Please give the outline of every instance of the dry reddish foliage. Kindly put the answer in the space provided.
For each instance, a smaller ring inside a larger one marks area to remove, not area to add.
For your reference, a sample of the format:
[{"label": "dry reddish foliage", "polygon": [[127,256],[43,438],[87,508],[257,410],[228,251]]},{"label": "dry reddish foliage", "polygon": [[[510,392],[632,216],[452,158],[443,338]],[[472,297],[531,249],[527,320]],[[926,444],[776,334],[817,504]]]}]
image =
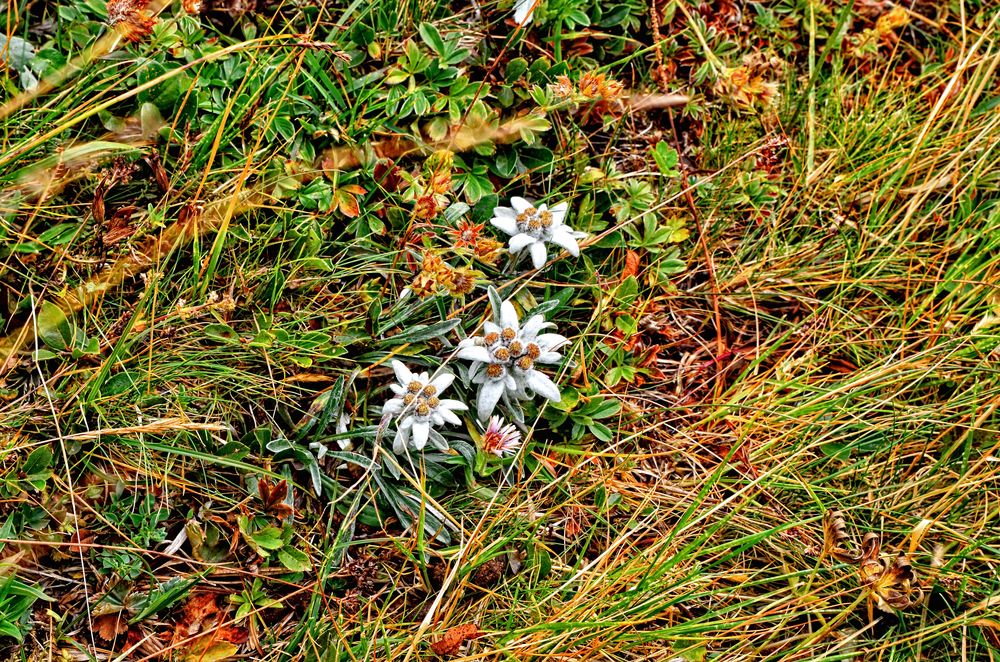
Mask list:
[{"label": "dry reddish foliage", "polygon": [[431,649],[435,654],[444,656],[456,654],[464,643],[478,637],[480,633],[477,625],[473,623],[468,623],[454,627],[446,631],[439,640],[431,644]]}]

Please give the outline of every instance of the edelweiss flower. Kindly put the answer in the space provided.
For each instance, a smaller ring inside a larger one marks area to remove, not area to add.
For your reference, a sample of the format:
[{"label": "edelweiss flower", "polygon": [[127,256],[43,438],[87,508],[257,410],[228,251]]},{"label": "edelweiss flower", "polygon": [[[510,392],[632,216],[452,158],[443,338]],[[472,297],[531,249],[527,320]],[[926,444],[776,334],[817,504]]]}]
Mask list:
[{"label": "edelweiss flower", "polygon": [[442,373],[430,380],[427,373],[414,374],[400,362],[395,360],[391,363],[399,384],[389,386],[397,396],[388,400],[383,407],[383,416],[399,416],[392,450],[398,454],[404,453],[408,447],[418,451],[423,449],[428,441],[442,450],[447,449],[447,442],[432,428],[446,423],[457,424],[461,422],[454,412],[467,410],[467,406],[458,400],[440,399],[440,394],[455,380],[452,373]]},{"label": "edelweiss flower", "polygon": [[547,259],[546,242],[554,243],[565,249],[573,256],[579,256],[579,247],[577,240],[586,237],[587,233],[574,230],[563,222],[569,207],[566,202],[560,203],[550,209],[544,204],[535,207],[525,199],[520,197],[512,197],[511,202],[512,208],[496,206],[491,224],[512,237],[509,241],[509,251],[515,255],[525,249],[529,250],[533,264],[536,269],[543,267]]},{"label": "edelweiss flower", "polygon": [[480,420],[486,420],[494,410],[501,397],[513,397],[524,400],[532,398],[528,391],[557,402],[562,398],[558,388],[550,378],[536,369],[535,364],[553,364],[561,361],[563,356],[554,350],[567,342],[566,338],[558,334],[539,332],[555,324],[545,322],[543,315],[534,315],[521,327],[512,302],[502,302],[498,323],[487,321],[484,325],[485,336],[468,338],[460,342],[456,357],[473,361],[470,372],[473,383],[481,385],[477,400],[477,414]]},{"label": "edelweiss flower", "polygon": [[541,0],[516,0],[514,8],[514,19],[517,24],[522,27],[526,26],[531,22],[534,9]]},{"label": "edelweiss flower", "polygon": [[515,454],[521,443],[521,434],[513,424],[504,425],[503,419],[497,416],[492,416],[482,438],[482,442],[484,451],[502,457]]}]

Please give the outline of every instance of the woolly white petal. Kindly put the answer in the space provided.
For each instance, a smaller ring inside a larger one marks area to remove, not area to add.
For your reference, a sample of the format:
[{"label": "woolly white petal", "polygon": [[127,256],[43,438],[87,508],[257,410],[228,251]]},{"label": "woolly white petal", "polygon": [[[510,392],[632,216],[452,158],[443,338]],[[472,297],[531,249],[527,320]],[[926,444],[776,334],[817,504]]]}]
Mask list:
[{"label": "woolly white petal", "polygon": [[543,242],[536,242],[531,245],[530,250],[531,258],[535,269],[540,269],[546,264],[547,254],[545,246]]},{"label": "woolly white petal", "polygon": [[467,346],[469,347],[460,348],[456,353],[456,357],[460,359],[484,362],[491,362],[491,357],[489,352],[486,347],[478,346]]},{"label": "woolly white petal", "polygon": [[390,388],[395,394],[399,395],[403,395],[407,390],[406,388],[398,384],[390,384]]},{"label": "woolly white petal", "polygon": [[501,327],[517,330],[519,326],[518,316],[514,307],[510,301],[505,301],[501,303],[500,318]]},{"label": "woolly white petal", "polygon": [[457,425],[461,423],[461,420],[453,412],[448,409],[443,408],[439,408],[436,413],[443,421],[453,425]]},{"label": "woolly white petal", "polygon": [[515,234],[509,241],[509,249],[510,253],[515,254],[520,253],[525,248],[539,241],[530,235],[525,233]]},{"label": "woolly white petal", "polygon": [[402,412],[405,404],[401,398],[394,398],[387,401],[383,406],[382,411],[383,415],[396,415]]},{"label": "woolly white petal", "polygon": [[413,374],[410,371],[403,363],[397,360],[392,360],[391,366],[399,383],[405,386],[409,384],[414,378]]},{"label": "woolly white petal", "polygon": [[568,210],[568,205],[566,202],[562,202],[553,206],[549,209],[552,215],[553,223],[552,225],[553,229],[563,224]]},{"label": "woolly white petal", "polygon": [[492,321],[484,321],[483,328],[484,334],[487,335],[494,333],[499,334],[502,330],[497,324]]},{"label": "woolly white petal", "polygon": [[561,354],[557,352],[550,352],[543,352],[535,361],[535,363],[548,364],[553,364],[560,363],[563,358]]},{"label": "woolly white petal", "polygon": [[449,372],[445,372],[438,375],[432,380],[430,381],[430,385],[434,386],[437,390],[437,394],[438,396],[452,384],[455,378],[455,375]]},{"label": "woolly white petal", "polygon": [[535,393],[541,395],[549,400],[557,402],[561,400],[561,395],[558,388],[550,378],[537,370],[529,370],[526,375],[526,383]]},{"label": "woolly white petal", "polygon": [[460,401],[452,399],[442,399],[440,401],[439,408],[451,411],[467,411],[468,407],[466,404]]},{"label": "woolly white petal", "polygon": [[517,214],[512,208],[499,206],[494,208],[493,213],[495,218],[503,218],[516,219]]},{"label": "woolly white petal", "polygon": [[491,219],[491,224],[503,232],[509,235],[513,235],[517,233],[517,228],[516,219],[504,217],[496,216]]},{"label": "woolly white petal", "polygon": [[516,213],[520,214],[530,207],[532,207],[531,203],[525,199],[521,197],[515,196],[511,198],[511,205]]},{"label": "woolly white petal", "polygon": [[560,334],[552,333],[547,333],[536,336],[535,341],[544,351],[551,351],[568,343],[568,339]]},{"label": "woolly white petal", "polygon": [[480,420],[487,420],[492,413],[504,391],[504,383],[500,380],[487,380],[480,389],[477,400],[477,414]]},{"label": "woolly white petal", "polygon": [[534,8],[534,6],[538,0],[517,0],[514,9],[515,10],[514,19],[520,26],[525,26],[531,22]]},{"label": "woolly white petal", "polygon": [[431,422],[436,426],[441,426],[444,424],[445,420],[442,415],[441,410],[435,410],[430,416]]},{"label": "woolly white petal", "polygon": [[521,328],[521,337],[523,341],[529,342],[534,339],[538,332],[545,328],[556,325],[545,321],[544,315],[534,315],[526,321],[526,322]]},{"label": "woolly white petal", "polygon": [[566,249],[569,253],[575,257],[579,256],[579,246],[576,240],[564,225],[553,228],[551,241]]},{"label": "woolly white petal", "polygon": [[430,429],[429,423],[425,422],[417,422],[413,424],[412,431],[412,447],[416,450],[422,450],[427,442]]}]

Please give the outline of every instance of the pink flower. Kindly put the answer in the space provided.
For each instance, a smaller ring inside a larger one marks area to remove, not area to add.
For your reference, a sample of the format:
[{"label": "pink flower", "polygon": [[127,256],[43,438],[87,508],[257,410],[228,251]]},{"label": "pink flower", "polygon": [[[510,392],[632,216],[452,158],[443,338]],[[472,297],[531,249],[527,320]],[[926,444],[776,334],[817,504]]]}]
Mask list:
[{"label": "pink flower", "polygon": [[512,455],[521,447],[521,434],[513,424],[504,425],[503,419],[498,416],[492,416],[483,435],[483,447],[485,451],[500,457]]}]

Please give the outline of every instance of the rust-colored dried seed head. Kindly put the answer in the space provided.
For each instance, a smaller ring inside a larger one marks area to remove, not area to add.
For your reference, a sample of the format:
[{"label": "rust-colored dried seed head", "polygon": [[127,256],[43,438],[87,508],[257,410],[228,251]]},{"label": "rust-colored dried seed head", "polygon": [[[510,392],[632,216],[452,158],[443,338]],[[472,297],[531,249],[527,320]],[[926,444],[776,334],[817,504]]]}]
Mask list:
[{"label": "rust-colored dried seed head", "polygon": [[503,329],[501,333],[503,340],[508,342],[513,341],[517,334],[515,330],[509,327]]},{"label": "rust-colored dried seed head", "polygon": [[133,43],[140,43],[151,34],[157,21],[156,17],[151,15],[147,10],[150,0],[108,0],[107,5],[108,24],[119,33],[124,40]]},{"label": "rust-colored dried seed head", "polygon": [[509,360],[511,355],[509,350],[503,347],[501,347],[496,349],[493,353],[494,358],[500,361],[505,361]]},{"label": "rust-colored dried seed head", "polygon": [[496,332],[492,332],[487,334],[484,338],[486,345],[493,345],[497,343],[500,339],[500,335]]},{"label": "rust-colored dried seed head", "polygon": [[496,363],[492,363],[487,366],[486,371],[487,376],[492,379],[498,379],[504,375],[504,369],[502,365]]}]

